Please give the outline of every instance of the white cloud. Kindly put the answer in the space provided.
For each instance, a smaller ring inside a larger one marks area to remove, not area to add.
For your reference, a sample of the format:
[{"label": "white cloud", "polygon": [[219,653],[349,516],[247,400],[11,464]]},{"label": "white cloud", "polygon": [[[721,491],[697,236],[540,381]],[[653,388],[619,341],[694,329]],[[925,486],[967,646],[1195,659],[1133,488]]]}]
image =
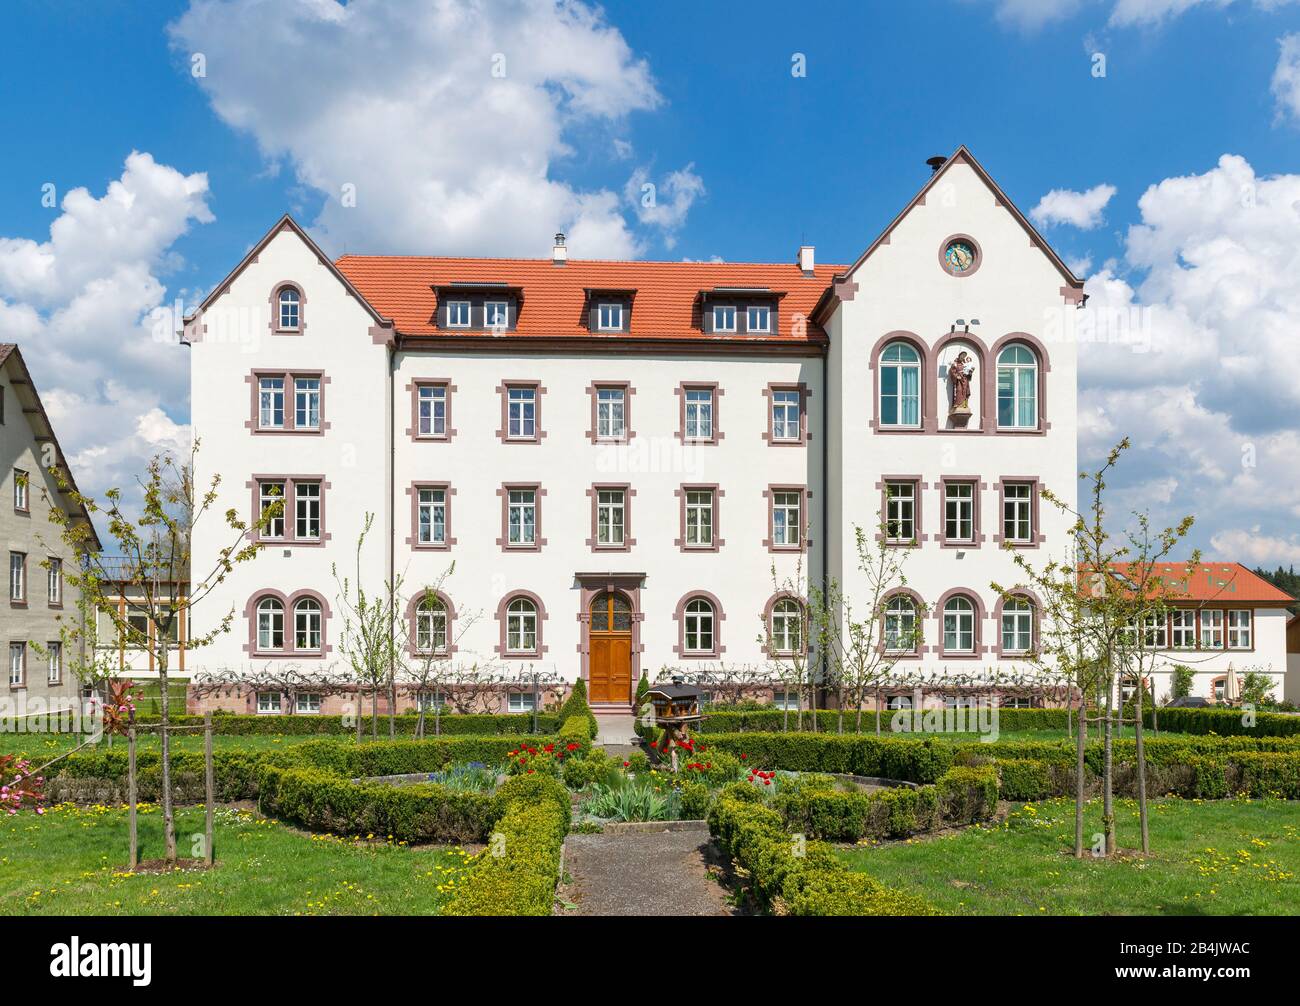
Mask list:
[{"label": "white cloud", "polygon": [[[1027,32],[1033,32],[1051,23],[1068,19],[1086,7],[1101,6],[1101,0],[993,0],[998,20]],[[1113,0],[1108,24],[1117,27],[1154,26],[1176,18],[1195,7],[1229,8],[1239,0]],[[1272,11],[1295,2],[1297,0],[1251,0],[1254,7],[1264,11]]]},{"label": "white cloud", "polygon": [[997,18],[1002,22],[1031,33],[1053,22],[1063,20],[1075,14],[1083,4],[1083,0],[994,0]]},{"label": "white cloud", "polygon": [[1271,91],[1275,99],[1278,120],[1289,119],[1300,125],[1300,33],[1291,33],[1279,39],[1279,57],[1271,81]]},{"label": "white cloud", "polygon": [[[555,178],[556,167],[573,155],[577,135],[596,152],[595,164],[616,162],[631,153],[621,130],[629,114],[656,109],[662,102],[646,61],[637,57],[599,9],[577,1],[497,0],[487,3],[416,0],[353,0],[345,6],[331,0],[195,0],[169,30],[175,50],[204,53],[208,75],[197,80],[218,115],[232,127],[252,134],[267,160],[287,162],[300,182],[327,197],[313,229],[330,250],[546,255],[555,231],[566,231],[577,257],[632,257],[643,247],[615,191],[579,188]],[[355,190],[355,206],[347,206],[339,195]]]},{"label": "white cloud", "polygon": [[1226,556],[1250,566],[1263,566],[1268,569],[1277,564],[1290,565],[1300,563],[1300,538],[1293,536],[1288,538],[1274,537],[1260,534],[1260,528],[1256,526],[1248,530],[1238,529],[1225,530],[1214,535],[1211,542],[1217,554]]},{"label": "white cloud", "polygon": [[1054,189],[1047,193],[1030,212],[1031,217],[1039,226],[1069,225],[1082,229],[1092,229],[1103,223],[1103,210],[1117,191],[1114,185],[1100,184],[1084,192],[1062,189]]},{"label": "white cloud", "polygon": [[166,449],[185,451],[189,430],[166,413],[169,407],[183,416],[188,396],[188,357],[184,348],[155,338],[155,327],[168,336],[174,330],[169,312],[156,325],[153,313],[162,307],[167,291],[161,277],[180,265],[171,246],[195,222],[211,222],[206,174],[185,174],[155,161],[148,153],[132,152],[121,175],[98,197],[82,187],[66,193],[46,241],[0,237],[0,340],[19,343],[44,404],[83,491],[96,496],[111,485],[130,489],[148,456]]},{"label": "white cloud", "polygon": [[651,182],[648,168],[637,168],[629,178],[625,186],[625,198],[634,209],[640,222],[645,225],[659,227],[664,233],[665,243],[671,248],[675,243],[674,234],[684,225],[689,211],[696,200],[706,194],[702,178],[694,172],[694,164],[690,163],[680,170],[670,172],[658,183]]},{"label": "white cloud", "polygon": [[1080,453],[1088,464],[1126,434],[1135,442],[1115,484],[1125,510],[1148,508],[1167,523],[1189,513],[1197,516],[1196,542],[1214,545],[1213,535],[1241,526],[1243,512],[1260,523],[1265,537],[1286,537],[1300,515],[1300,434],[1293,419],[1300,408],[1300,386],[1293,376],[1295,304],[1300,302],[1296,249],[1300,244],[1300,174],[1258,178],[1245,158],[1225,154],[1214,168],[1201,174],[1166,179],[1148,188],[1138,202],[1142,221],[1128,229],[1122,263],[1109,263],[1088,281],[1090,320],[1106,331],[1106,318],[1133,321],[1139,337],[1126,342],[1103,340],[1081,344]]}]

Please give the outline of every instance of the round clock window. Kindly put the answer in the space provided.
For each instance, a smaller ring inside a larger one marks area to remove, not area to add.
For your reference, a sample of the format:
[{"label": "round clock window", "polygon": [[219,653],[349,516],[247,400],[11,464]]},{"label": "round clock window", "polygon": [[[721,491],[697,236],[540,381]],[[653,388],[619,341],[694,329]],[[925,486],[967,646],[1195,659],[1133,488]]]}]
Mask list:
[{"label": "round clock window", "polygon": [[963,276],[972,274],[981,263],[980,249],[974,240],[964,235],[950,237],[941,247],[940,262],[945,271],[954,276]]}]

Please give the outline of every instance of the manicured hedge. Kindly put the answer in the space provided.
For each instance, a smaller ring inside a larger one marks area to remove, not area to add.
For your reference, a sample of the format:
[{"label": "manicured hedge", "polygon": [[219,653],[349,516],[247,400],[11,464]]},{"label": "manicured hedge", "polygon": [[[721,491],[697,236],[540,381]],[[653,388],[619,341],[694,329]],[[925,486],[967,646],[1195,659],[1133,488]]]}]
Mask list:
[{"label": "manicured hedge", "polygon": [[1263,712],[1254,714],[1253,723],[1246,720],[1246,714],[1239,709],[1160,708],[1154,717],[1149,709],[1144,712],[1144,721],[1149,728],[1157,720],[1162,731],[1201,735],[1205,734],[1285,737],[1300,736],[1300,715]]},{"label": "manicured hedge", "polygon": [[[787,732],[796,730],[797,714],[791,711],[788,717],[783,710],[771,708],[737,710],[709,708],[707,717],[699,724],[699,732],[705,734],[748,732]],[[1009,733],[1030,730],[1067,730],[1069,711],[1061,709],[999,709],[998,724],[1000,732]],[[816,715],[817,733],[839,734],[840,716],[837,710],[818,710]],[[875,735],[875,711],[864,709],[861,724],[861,735]],[[893,733],[891,724],[896,710],[881,710],[881,735]],[[856,712],[845,709],[843,720],[844,732],[853,732],[856,724]],[[804,730],[811,732],[813,715],[807,711],[803,715]],[[1161,726],[1165,728],[1162,713]]]},{"label": "manicured hedge", "polygon": [[839,773],[887,778],[922,783],[933,782],[951,767],[956,746],[940,739],[889,736],[794,733],[741,733],[708,736],[706,749],[726,751],[741,757],[746,767],[795,771]]},{"label": "manicured hedge", "polygon": [[963,825],[991,818],[995,812],[998,798],[997,779],[992,767],[970,768],[957,767],[944,774],[936,784],[916,788],[896,787],[871,793],[804,787],[781,793],[774,799],[773,806],[781,813],[785,826],[793,832],[833,841],[855,841],[865,838],[902,838],[936,829],[944,823]]},{"label": "manicured hedge", "polygon": [[[355,722],[345,726],[342,716],[324,715],[269,715],[217,713],[213,715],[214,733],[224,735],[323,736],[356,734]],[[440,736],[481,735],[528,735],[534,732],[533,714],[447,714],[439,718]],[[561,717],[554,713],[538,713],[536,731],[541,734],[554,734],[560,726]],[[395,731],[399,736],[414,736],[419,716],[404,714],[394,717]],[[174,725],[201,725],[204,717],[193,715],[172,715],[171,720]],[[425,716],[425,733],[428,738],[434,735],[434,717],[430,714]],[[160,721],[157,715],[137,716],[137,722],[155,724]],[[380,735],[388,735],[388,717],[382,717],[379,724]],[[364,734],[369,735],[369,723],[365,723]]]},{"label": "manicured hedge", "polygon": [[842,916],[881,915],[933,915],[936,911],[919,897],[889,888],[868,875],[850,871],[828,847],[818,842],[797,843],[786,829],[780,812],[763,804],[751,785],[739,782],[723,790],[709,814],[709,828],[720,848],[749,879],[751,892],[761,905],[779,915]]},{"label": "manicured hedge", "polygon": [[561,849],[570,821],[569,793],[558,780],[541,774],[515,777],[502,786],[497,795],[505,809],[488,838],[488,847],[480,854],[470,874],[460,882],[451,901],[442,909],[444,914],[458,916],[550,916],[559,878]]}]

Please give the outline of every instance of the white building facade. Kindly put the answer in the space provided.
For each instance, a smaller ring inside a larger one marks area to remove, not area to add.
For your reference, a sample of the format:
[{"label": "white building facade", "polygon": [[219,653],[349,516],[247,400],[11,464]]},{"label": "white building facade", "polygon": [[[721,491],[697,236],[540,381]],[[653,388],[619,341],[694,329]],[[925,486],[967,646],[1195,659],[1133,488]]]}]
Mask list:
[{"label": "white building facade", "polygon": [[[1004,605],[990,583],[1018,581],[1004,541],[1042,556],[1065,547],[1066,521],[1038,499],[1045,486],[1072,503],[1076,489],[1076,360],[1069,319],[1083,304],[1082,285],[963,147],[936,169],[917,196],[853,265],[817,265],[809,246],[789,265],[605,262],[570,259],[560,236],[550,260],[346,256],[333,263],[285,217],[186,321],[201,482],[220,473],[220,505],[255,519],[263,504],[285,502],[259,557],[236,568],[193,615],[196,635],[233,609],[233,630],[190,656],[191,669],[228,670],[296,662],[309,669],[339,660],[340,577],[374,590],[400,579],[410,654],[433,649],[458,665],[529,670],[567,681],[585,678],[594,703],[626,708],[641,673],[722,664],[759,669],[803,644],[807,587],[833,577],[851,598],[860,588],[853,527],[876,533],[884,506],[890,544],[908,552],[898,615],[914,600],[924,642],[902,662],[910,669],[1017,671],[1038,636],[1035,597]],[[194,536],[196,578],[232,534],[211,519]]]}]

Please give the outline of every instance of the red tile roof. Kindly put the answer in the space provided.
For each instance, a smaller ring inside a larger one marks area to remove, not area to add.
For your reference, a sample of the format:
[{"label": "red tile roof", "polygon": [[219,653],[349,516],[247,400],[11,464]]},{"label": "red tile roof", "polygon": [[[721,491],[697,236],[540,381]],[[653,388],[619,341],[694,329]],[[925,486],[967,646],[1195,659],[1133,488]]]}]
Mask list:
[{"label": "red tile roof", "polygon": [[[762,264],[573,260],[558,266],[549,259],[514,259],[344,255],[336,261],[336,266],[377,312],[394,321],[399,334],[454,337],[463,333],[436,328],[436,287],[453,284],[502,284],[523,290],[517,326],[507,337],[685,339],[822,344],[826,333],[809,320],[797,325],[796,318],[808,319],[832,278],[844,265],[818,265],[812,275],[805,275],[796,264]],[[780,297],[777,313],[779,331],[772,335],[704,335],[700,327],[699,296],[702,291],[735,287],[763,288]],[[613,336],[588,330],[584,310],[588,290],[634,291],[629,332]],[[481,337],[484,333],[469,331],[462,334]]]},{"label": "red tile roof", "polygon": [[[1154,563],[1154,574],[1165,582],[1169,590],[1169,600],[1184,600],[1197,602],[1290,604],[1296,600],[1238,562],[1202,562],[1189,582],[1186,563]],[[1123,574],[1136,564],[1118,563],[1112,567]]]}]

